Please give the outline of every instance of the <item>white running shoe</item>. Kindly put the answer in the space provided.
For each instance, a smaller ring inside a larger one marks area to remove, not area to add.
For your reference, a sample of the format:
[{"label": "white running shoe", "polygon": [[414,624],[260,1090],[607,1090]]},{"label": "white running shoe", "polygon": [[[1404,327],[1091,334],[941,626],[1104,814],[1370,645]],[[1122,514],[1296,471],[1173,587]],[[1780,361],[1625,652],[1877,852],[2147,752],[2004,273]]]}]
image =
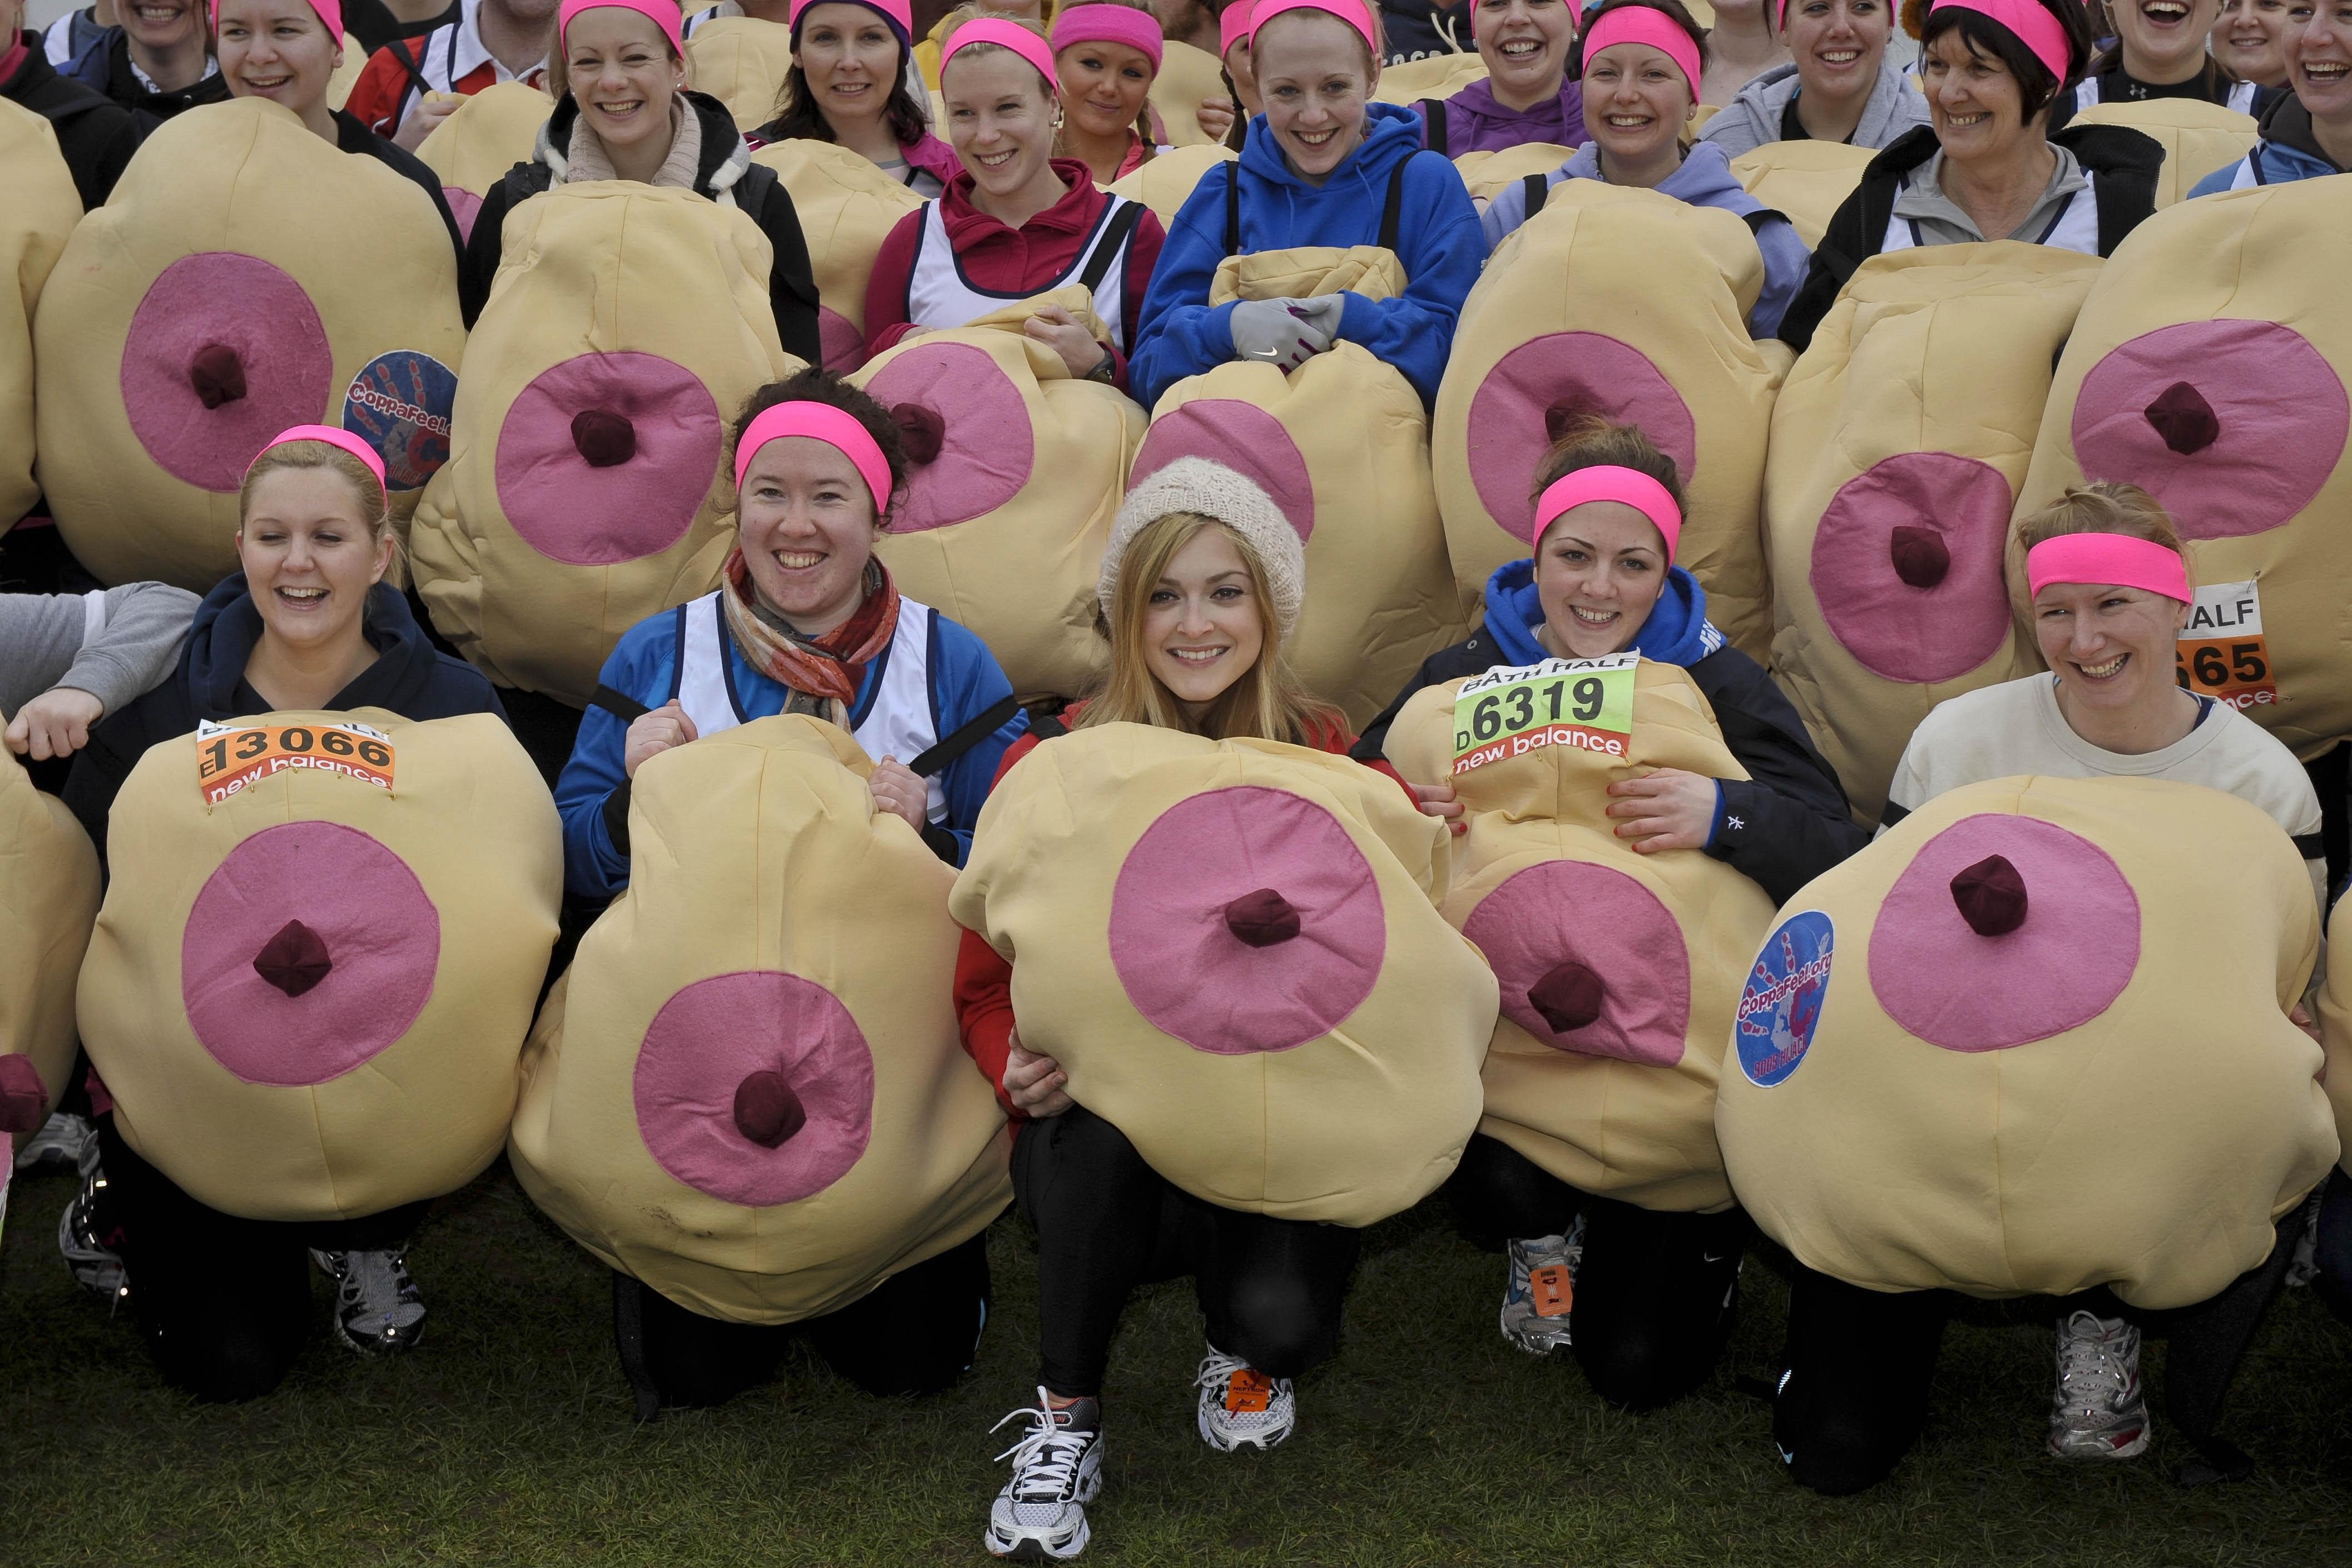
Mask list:
[{"label": "white running shoe", "polygon": [[2057,1330],[2058,1382],[2050,1425],[2049,1450],[2061,1458],[2120,1459],[2136,1457],[2147,1449],[2150,1437],[2144,1392],[2138,1374],[2140,1331],[2123,1319],[2102,1319],[2086,1311],[2075,1311]]},{"label": "white running shoe", "polygon": [[1509,1269],[1506,1297],[1498,1317],[1502,1335],[1514,1346],[1531,1354],[1543,1355],[1570,1345],[1574,1277],[1583,1252],[1584,1219],[1580,1213],[1566,1234],[1507,1241]]},{"label": "white running shoe", "polygon": [[94,1135],[83,1140],[76,1155],[81,1181],[61,1215],[57,1236],[60,1251],[76,1282],[117,1311],[129,1300],[126,1267],[115,1245],[121,1240],[120,1230],[100,1211],[110,1186],[100,1162],[100,1145]]},{"label": "white running shoe", "polygon": [[15,1175],[25,1176],[46,1170],[69,1170],[79,1166],[85,1146],[95,1147],[95,1128],[88,1119],[61,1111],[48,1117],[42,1127],[17,1151],[13,1168]]},{"label": "white running shoe", "polygon": [[1040,1385],[1037,1406],[1011,1411],[991,1431],[1024,1417],[1031,1425],[1013,1448],[996,1458],[1013,1459],[1014,1472],[994,1500],[983,1544],[992,1556],[1027,1561],[1065,1561],[1080,1555],[1091,1538],[1085,1508],[1100,1491],[1101,1438],[1098,1400],[1086,1397],[1056,1409]]},{"label": "white running shoe", "polygon": [[336,1336],[348,1347],[367,1355],[393,1354],[412,1349],[420,1338],[426,1311],[419,1291],[404,1264],[405,1247],[382,1250],[310,1251],[313,1263],[338,1282],[338,1298],[333,1316]]},{"label": "white running shoe", "polygon": [[1210,1345],[1199,1369],[1198,1429],[1202,1439],[1215,1451],[1230,1452],[1244,1445],[1263,1450],[1277,1445],[1289,1436],[1296,1425],[1296,1404],[1293,1379],[1270,1376]]}]

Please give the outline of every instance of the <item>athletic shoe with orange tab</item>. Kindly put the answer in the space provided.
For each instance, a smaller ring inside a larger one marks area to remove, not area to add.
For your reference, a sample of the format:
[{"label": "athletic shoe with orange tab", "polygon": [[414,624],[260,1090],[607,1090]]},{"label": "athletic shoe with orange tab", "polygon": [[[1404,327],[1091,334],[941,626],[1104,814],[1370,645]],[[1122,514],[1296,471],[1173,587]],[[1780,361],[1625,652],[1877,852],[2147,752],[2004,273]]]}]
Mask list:
[{"label": "athletic shoe with orange tab", "polygon": [[1269,1375],[1210,1345],[1199,1369],[1198,1427],[1204,1443],[1223,1453],[1244,1447],[1271,1448],[1289,1436],[1297,1421],[1293,1380]]},{"label": "athletic shoe with orange tab", "polygon": [[1583,1220],[1580,1214],[1564,1235],[1510,1239],[1507,1244],[1509,1270],[1506,1298],[1499,1314],[1500,1331],[1515,1347],[1538,1356],[1570,1345],[1575,1275],[1583,1249]]}]

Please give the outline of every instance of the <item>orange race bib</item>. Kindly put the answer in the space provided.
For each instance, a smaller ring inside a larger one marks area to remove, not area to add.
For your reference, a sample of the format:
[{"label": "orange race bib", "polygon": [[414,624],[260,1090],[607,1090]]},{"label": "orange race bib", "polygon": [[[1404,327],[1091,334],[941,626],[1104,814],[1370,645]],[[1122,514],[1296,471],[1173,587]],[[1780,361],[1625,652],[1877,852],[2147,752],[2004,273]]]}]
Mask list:
[{"label": "orange race bib", "polygon": [[2201,585],[2196,590],[2189,623],[2176,645],[2176,677],[2180,687],[2229,704],[2241,710],[2278,701],[2278,694],[2263,634],[2256,581]]},{"label": "orange race bib", "polygon": [[308,768],[335,772],[390,791],[393,786],[396,755],[388,735],[352,720],[320,725],[223,725],[205,721],[198,726],[198,783],[207,805],[218,805],[253,781],[288,768]]}]

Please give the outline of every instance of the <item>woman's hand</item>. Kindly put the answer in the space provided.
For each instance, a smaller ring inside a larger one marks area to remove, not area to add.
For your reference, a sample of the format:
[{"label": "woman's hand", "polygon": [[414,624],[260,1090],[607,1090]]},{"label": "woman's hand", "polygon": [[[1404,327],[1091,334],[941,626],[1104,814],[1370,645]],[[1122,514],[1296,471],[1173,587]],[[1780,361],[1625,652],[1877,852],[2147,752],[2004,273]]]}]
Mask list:
[{"label": "woman's hand", "polygon": [[1067,308],[1058,304],[1048,304],[1028,319],[1024,327],[1025,336],[1052,349],[1062,360],[1073,379],[1087,379],[1102,361],[1106,350]]},{"label": "woman's hand", "polygon": [[869,778],[869,787],[877,810],[894,813],[919,833],[927,821],[929,793],[927,782],[892,757],[887,756],[875,766]]},{"label": "woman's hand", "polygon": [[1196,108],[1196,121],[1202,132],[1211,142],[1223,145],[1236,118],[1236,107],[1232,99],[1220,96],[1204,99]]},{"label": "woman's hand", "polygon": [[640,766],[654,756],[697,739],[697,729],[675,697],[662,706],[642,716],[630,724],[625,738],[624,762],[625,775],[633,779]]},{"label": "woman's hand", "polygon": [[22,706],[5,727],[5,743],[12,752],[38,761],[67,757],[88,744],[89,727],[103,716],[103,705],[97,696],[81,689],[60,686],[37,695]]},{"label": "woman's hand", "polygon": [[1628,841],[1638,853],[1649,854],[1669,850],[1703,848],[1713,832],[1718,791],[1715,779],[1679,769],[1657,769],[1642,778],[1616,782],[1607,789],[1612,800],[1606,814],[1617,821],[1616,836]]},{"label": "woman's hand", "polygon": [[1068,1079],[1054,1058],[1028,1051],[1019,1043],[1017,1030],[1012,1036],[1003,1081],[1006,1095],[1015,1108],[1033,1120],[1058,1115],[1072,1108],[1075,1103],[1064,1090]]},{"label": "woman's hand", "polygon": [[446,97],[429,96],[422,100],[399,125],[392,139],[395,144],[412,152],[442,123],[464,105],[464,97],[454,94]]},{"label": "woman's hand", "polygon": [[1450,782],[1432,785],[1410,785],[1421,812],[1445,821],[1454,835],[1466,833],[1465,810]]}]

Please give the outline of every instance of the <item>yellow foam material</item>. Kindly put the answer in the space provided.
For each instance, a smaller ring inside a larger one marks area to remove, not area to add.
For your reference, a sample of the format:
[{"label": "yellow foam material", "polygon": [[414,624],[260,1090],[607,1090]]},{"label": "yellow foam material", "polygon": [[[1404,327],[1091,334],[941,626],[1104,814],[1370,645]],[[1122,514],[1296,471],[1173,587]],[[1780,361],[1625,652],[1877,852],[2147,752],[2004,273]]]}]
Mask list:
[{"label": "yellow foam material", "polygon": [[1371,96],[1375,100],[1407,106],[1427,98],[1448,99],[1489,74],[1482,57],[1474,49],[1459,53],[1434,54],[1421,59],[1384,67]]},{"label": "yellow foam material", "polygon": [[[2325,985],[2319,995],[2318,1017],[2323,1031],[2324,1074],[2322,1083],[2332,1111],[2340,1147],[2339,1165],[2352,1175],[2352,940],[2340,939],[2327,948]],[[2352,933],[2352,925],[2341,929]]]},{"label": "yellow foam material", "polygon": [[[864,307],[872,268],[883,243],[901,218],[921,207],[922,199],[862,155],[832,143],[797,137],[761,148],[752,159],[775,171],[792,199],[810,256],[821,305],[865,333]],[[854,359],[827,366],[845,373],[865,362],[862,347]]]},{"label": "yellow foam material", "polygon": [[2137,130],[2158,141],[2166,153],[2158,175],[2156,205],[2165,208],[2182,199],[2203,178],[2246,157],[2260,136],[2254,118],[2219,105],[2186,98],[2096,104],[2076,114],[2072,123],[2079,125],[2110,124]]},{"label": "yellow foam material", "polygon": [[1503,191],[1532,175],[1546,175],[1570,161],[1576,150],[1549,143],[1530,142],[1498,151],[1483,151],[1465,153],[1454,160],[1474,201],[1483,208]]},{"label": "yellow foam material", "polygon": [[782,23],[744,16],[717,17],[697,27],[685,43],[690,86],[721,101],[740,131],[751,131],[773,119],[792,63],[791,28]]},{"label": "yellow foam material", "polygon": [[538,134],[552,112],[552,103],[544,89],[522,81],[506,81],[467,97],[419,145],[415,154],[447,185],[484,198],[516,164],[532,160]]},{"label": "yellow foam material", "polygon": [[1149,89],[1149,101],[1160,117],[1167,143],[1175,148],[1215,145],[1200,129],[1197,108],[1207,99],[1229,97],[1223,81],[1222,62],[1216,55],[1178,39],[1164,40],[1162,63]]},{"label": "yellow foam material", "polygon": [[47,1111],[55,1112],[76,1059],[75,989],[100,898],[100,865],[88,836],[60,800],[37,789],[14,754],[0,750],[0,883],[8,892],[0,904],[0,1052],[29,1058],[47,1093]]},{"label": "yellow foam material", "polygon": [[0,214],[0,525],[11,524],[30,510],[41,494],[34,476],[36,438],[33,325],[43,287],[82,214],[79,195],[47,120],[10,101],[0,100],[0,164],[9,171],[9,198]]},{"label": "yellow foam material", "polygon": [[1238,161],[1238,155],[1219,145],[1181,144],[1112,182],[1107,189],[1118,195],[1143,202],[1166,227],[1210,167]]},{"label": "yellow foam material", "polygon": [[1809,248],[1818,246],[1832,217],[1859,185],[1862,172],[1877,152],[1873,149],[1810,140],[1769,142],[1732,158],[1730,171],[1746,191],[1786,216]]}]

